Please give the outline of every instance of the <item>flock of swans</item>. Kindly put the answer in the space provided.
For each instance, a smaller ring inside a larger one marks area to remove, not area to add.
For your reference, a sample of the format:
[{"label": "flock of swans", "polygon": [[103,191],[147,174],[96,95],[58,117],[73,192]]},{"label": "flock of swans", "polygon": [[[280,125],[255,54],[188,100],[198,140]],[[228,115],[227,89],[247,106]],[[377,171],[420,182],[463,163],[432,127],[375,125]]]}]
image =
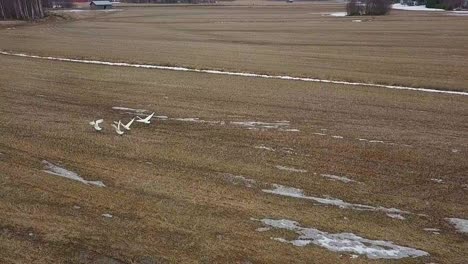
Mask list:
[{"label": "flock of swans", "polygon": [[[122,135],[127,131],[131,130],[130,127],[133,123],[134,121],[146,124],[150,124],[151,120],[155,113],[154,112],[148,116],[144,118],[137,116],[129,121],[127,124],[123,124],[120,119],[117,123],[115,120],[111,126],[115,129],[115,131],[118,135]],[[99,120],[94,120],[89,123],[95,130],[99,132],[102,131],[103,127],[99,126],[105,121],[102,119],[97,119]],[[123,128],[124,130],[120,129]]]}]

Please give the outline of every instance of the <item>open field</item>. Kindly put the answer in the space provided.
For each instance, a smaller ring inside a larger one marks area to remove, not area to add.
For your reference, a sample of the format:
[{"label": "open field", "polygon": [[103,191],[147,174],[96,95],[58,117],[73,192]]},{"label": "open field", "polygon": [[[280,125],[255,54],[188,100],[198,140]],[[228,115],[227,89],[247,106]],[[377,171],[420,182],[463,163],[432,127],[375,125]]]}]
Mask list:
[{"label": "open field", "polygon": [[119,61],[215,68],[238,71],[305,76],[332,79],[382,83],[468,91],[468,50],[466,46],[468,42],[468,18],[464,16],[453,16],[443,13],[394,11],[391,16],[366,18],[367,22],[355,23],[353,18],[326,16],[329,12],[343,11],[343,5],[333,4],[301,3],[290,5],[283,3],[271,2],[272,6],[201,6],[126,8],[124,12],[100,12],[106,14],[68,23],[50,23],[0,32],[0,49],[25,52],[40,55],[93,58]]},{"label": "open field", "polygon": [[[359,86],[355,86],[87,64],[0,55],[0,263],[400,263],[465,263],[468,258],[468,235],[460,232],[446,218],[468,219],[468,155],[468,96],[440,94]],[[307,3],[294,5],[250,7],[246,6],[131,8],[118,12],[85,17],[81,20],[17,27],[13,30],[0,30],[0,49],[40,55],[177,65],[240,71],[429,87],[448,90],[468,91],[468,51],[462,48],[468,37],[462,26],[468,18],[453,18],[438,14],[409,14],[402,12],[368,22],[354,23],[348,18],[333,18],[309,13],[338,11],[338,5]],[[329,233],[351,233],[370,240],[382,240],[426,252],[424,256],[391,260],[387,258],[371,259],[365,253],[335,252],[318,245],[295,246],[271,238],[298,239],[295,232],[268,226],[266,219],[287,219],[297,221],[301,227],[314,228]],[[125,135],[117,137],[110,125],[114,119],[128,121],[137,114],[148,114],[154,111],[157,115],[149,125],[138,123]],[[89,181],[102,181],[105,188],[72,180],[46,172],[49,163],[62,167]],[[104,117],[104,130],[99,134],[87,122]],[[430,24],[442,20],[446,23],[443,39]],[[387,46],[388,51],[376,59],[377,47]]]}]

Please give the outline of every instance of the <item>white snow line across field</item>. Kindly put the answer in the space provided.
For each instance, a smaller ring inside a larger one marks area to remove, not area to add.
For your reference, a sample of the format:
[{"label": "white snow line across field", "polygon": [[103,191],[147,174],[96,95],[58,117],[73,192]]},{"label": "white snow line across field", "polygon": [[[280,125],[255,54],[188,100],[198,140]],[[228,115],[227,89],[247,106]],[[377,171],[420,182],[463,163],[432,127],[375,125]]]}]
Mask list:
[{"label": "white snow line across field", "polygon": [[0,55],[4,55],[39,59],[56,61],[80,63],[111,66],[140,68],[179,71],[203,73],[247,77],[271,79],[275,79],[299,81],[310,82],[326,83],[346,85],[374,87],[392,89],[418,91],[425,92],[467,96],[468,92],[441,90],[434,89],[413,87],[368,83],[352,82],[333,80],[320,79],[307,77],[299,77],[279,75],[272,75],[252,73],[242,72],[234,72],[218,70],[202,69],[189,68],[185,67],[142,64],[137,64],[122,62],[112,62],[92,60],[74,59],[59,57],[42,56],[11,52],[4,51],[0,51]]}]

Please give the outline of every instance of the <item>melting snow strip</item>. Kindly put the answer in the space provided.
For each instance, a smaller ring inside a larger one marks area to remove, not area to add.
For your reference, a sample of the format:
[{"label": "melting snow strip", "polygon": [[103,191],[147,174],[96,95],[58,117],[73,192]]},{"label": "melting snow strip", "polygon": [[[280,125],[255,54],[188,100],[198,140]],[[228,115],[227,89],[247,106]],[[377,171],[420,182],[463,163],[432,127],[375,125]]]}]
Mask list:
[{"label": "melting snow strip", "polygon": [[324,15],[328,16],[339,17],[346,17],[347,15],[347,13],[345,12],[335,12],[333,13],[328,13],[322,14],[322,16]]},{"label": "melting snow strip", "polygon": [[328,174],[321,174],[321,176],[327,178],[331,180],[336,180],[341,181],[345,183],[356,182],[356,181],[343,176],[332,175]]},{"label": "melting snow strip", "polygon": [[467,219],[453,218],[446,218],[458,231],[459,232],[464,233],[468,233],[468,221]]},{"label": "melting snow strip", "polygon": [[292,172],[305,173],[308,171],[303,169],[298,169],[290,167],[282,166],[278,165],[274,167],[278,168],[276,169],[288,171]]},{"label": "melting snow strip", "polygon": [[301,227],[298,222],[285,219],[280,219],[278,220],[265,218],[260,220],[264,226],[273,228],[290,230],[294,232],[299,236],[293,240],[289,240],[282,238],[271,238],[284,243],[289,243],[295,246],[303,247],[312,244],[322,247],[334,252],[347,252],[366,256],[370,259],[399,259],[409,257],[415,257],[428,256],[429,254],[424,251],[412,248],[397,245],[390,241],[376,240],[367,239],[351,233],[337,233],[335,234],[322,231],[312,228]]},{"label": "melting snow strip", "polygon": [[149,69],[167,70],[188,72],[192,72],[225,75],[245,77],[288,80],[310,82],[337,84],[355,86],[362,86],[384,88],[390,89],[405,90],[447,94],[468,96],[468,92],[453,91],[403,86],[366,83],[330,80],[306,77],[299,77],[275,75],[260,74],[241,72],[234,72],[218,70],[199,69],[183,67],[142,64],[137,64],[121,62],[113,62],[92,60],[74,59],[59,57],[44,56],[32,55],[21,53],[2,51],[0,51],[0,55],[4,55],[39,59],[56,61],[91,64],[111,66],[140,68]]},{"label": "melting snow strip", "polygon": [[427,8],[427,7],[423,5],[419,5],[413,6],[403,5],[398,3],[392,5],[392,9],[398,10],[413,11],[419,11],[440,12],[446,11],[443,9],[431,8]]},{"label": "melting snow strip", "polygon": [[113,110],[128,111],[139,113],[143,113],[148,111],[149,110],[141,109],[136,109],[124,107],[112,107]]},{"label": "melting snow strip", "polygon": [[313,132],[314,135],[325,136],[328,134],[315,132],[314,134]]},{"label": "melting snow strip", "polygon": [[405,220],[406,218],[400,214],[388,213],[386,215],[391,218],[401,220]]},{"label": "melting snow strip", "polygon": [[236,185],[244,185],[245,187],[252,188],[254,185],[255,187],[256,182],[255,180],[246,178],[244,176],[229,174],[231,173],[224,173],[222,175],[226,181],[228,181],[233,184]]},{"label": "melting snow strip", "polygon": [[422,230],[430,232],[438,232],[441,230],[437,228],[425,228]]},{"label": "melting snow strip", "polygon": [[425,228],[422,230],[429,232],[430,232],[435,235],[439,235],[440,233],[440,229],[436,228]]},{"label": "melting snow strip", "polygon": [[275,149],[273,148],[262,145],[259,146],[255,146],[256,149],[262,149],[270,151],[273,151],[274,153]]},{"label": "melting snow strip", "polygon": [[289,128],[290,122],[288,121],[265,122],[259,121],[231,121],[230,124],[245,127],[248,129],[256,130],[259,129],[276,129],[284,131],[291,131],[296,132],[300,130],[295,129],[291,129]]},{"label": "melting snow strip", "polygon": [[277,184],[273,184],[274,189],[264,189],[261,191],[268,193],[301,199],[312,200],[321,204],[330,205],[338,207],[344,209],[349,209],[365,211],[379,211],[384,212],[390,214],[410,214],[410,212],[404,211],[394,208],[387,208],[379,206],[378,207],[367,205],[349,203],[344,201],[340,199],[330,197],[328,198],[322,198],[304,195],[303,190],[297,188],[285,186]]},{"label": "melting snow strip", "polygon": [[197,118],[170,118],[170,120],[173,120],[183,122],[203,123],[214,124],[220,124],[224,125],[226,123],[223,121],[210,121],[204,120]]},{"label": "melting snow strip", "polygon": [[47,161],[43,160],[42,163],[43,164],[45,168],[44,172],[58,176],[81,182],[87,185],[94,185],[100,187],[106,187],[102,181],[89,181],[85,180],[76,173],[72,171],[66,170],[66,169],[53,164]]}]

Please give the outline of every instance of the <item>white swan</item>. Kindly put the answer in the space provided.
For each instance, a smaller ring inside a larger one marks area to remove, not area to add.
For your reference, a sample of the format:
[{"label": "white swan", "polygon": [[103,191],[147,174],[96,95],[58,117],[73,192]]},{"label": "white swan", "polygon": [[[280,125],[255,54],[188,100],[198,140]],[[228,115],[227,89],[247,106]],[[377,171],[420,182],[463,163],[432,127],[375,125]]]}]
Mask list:
[{"label": "white swan", "polygon": [[[123,135],[124,133],[120,128],[120,126],[121,122],[119,121],[118,125],[112,124],[112,128],[113,126],[115,130],[118,135]],[[115,121],[114,123],[116,123]]]},{"label": "white swan", "polygon": [[98,119],[100,120],[91,121],[89,124],[94,127],[95,130],[97,131],[101,131],[102,129],[103,128],[98,125],[103,122],[103,119]]},{"label": "white swan", "polygon": [[126,125],[122,124],[122,127],[126,129],[127,130],[131,130],[130,127],[134,121],[135,119],[134,117],[133,119],[129,121]]},{"label": "white swan", "polygon": [[137,116],[138,120],[135,121],[143,123],[147,124],[150,124],[151,121],[150,121],[152,117],[153,117],[155,113],[153,111],[153,113],[145,118],[144,119],[139,117],[140,116]]}]

